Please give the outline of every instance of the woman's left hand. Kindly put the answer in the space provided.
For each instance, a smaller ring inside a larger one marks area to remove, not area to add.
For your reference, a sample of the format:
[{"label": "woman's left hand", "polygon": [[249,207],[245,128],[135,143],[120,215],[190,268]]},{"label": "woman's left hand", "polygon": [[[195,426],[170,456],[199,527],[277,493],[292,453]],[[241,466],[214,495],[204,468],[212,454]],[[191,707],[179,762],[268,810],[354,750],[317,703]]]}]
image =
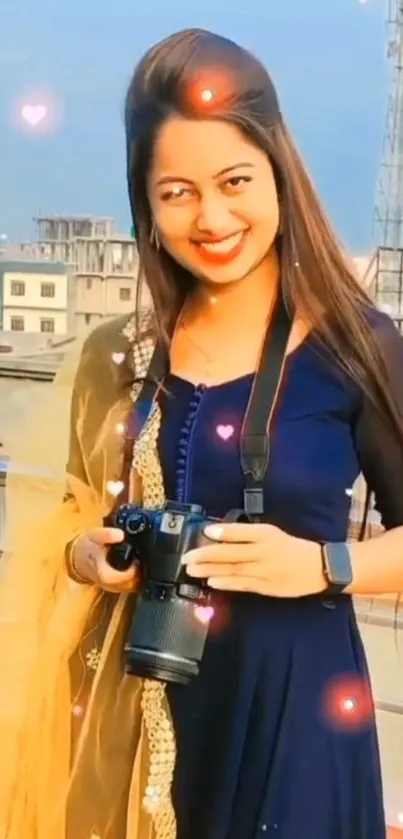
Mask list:
[{"label": "woman's left hand", "polygon": [[275,526],[264,524],[238,523],[224,523],[205,527],[204,535],[213,543],[190,551],[182,558],[187,567],[187,572],[191,577],[207,579],[209,587],[222,590],[254,593],[281,598],[296,598],[322,592],[327,588],[322,569],[321,553],[319,544],[291,536]]}]

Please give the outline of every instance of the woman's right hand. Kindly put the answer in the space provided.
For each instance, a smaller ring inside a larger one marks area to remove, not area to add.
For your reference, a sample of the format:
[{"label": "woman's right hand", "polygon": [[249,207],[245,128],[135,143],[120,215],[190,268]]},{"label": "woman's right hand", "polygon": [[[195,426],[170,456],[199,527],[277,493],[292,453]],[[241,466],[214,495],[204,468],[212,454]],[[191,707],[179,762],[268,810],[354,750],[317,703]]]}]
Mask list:
[{"label": "woman's right hand", "polygon": [[124,538],[123,531],[117,528],[103,527],[98,527],[89,530],[77,537],[71,548],[70,561],[72,576],[90,584],[94,584],[107,591],[116,593],[137,591],[140,580],[139,569],[137,563],[125,571],[117,571],[107,562],[106,555],[107,548],[111,545],[121,543]]}]

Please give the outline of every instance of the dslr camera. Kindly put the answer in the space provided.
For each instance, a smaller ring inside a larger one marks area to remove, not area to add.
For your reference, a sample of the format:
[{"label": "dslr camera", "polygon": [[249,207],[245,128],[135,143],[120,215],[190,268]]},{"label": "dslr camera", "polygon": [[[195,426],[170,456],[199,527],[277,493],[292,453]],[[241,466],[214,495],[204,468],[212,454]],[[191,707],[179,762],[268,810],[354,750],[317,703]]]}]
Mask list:
[{"label": "dslr camera", "polygon": [[[110,565],[117,570],[126,570],[135,562],[140,562],[142,582],[136,602],[124,650],[126,673],[172,683],[186,684],[198,675],[213,610],[210,590],[205,582],[189,577],[181,561],[186,551],[212,543],[202,534],[206,525],[217,520],[207,517],[203,508],[197,505],[167,502],[162,510],[148,510],[129,504],[119,507],[109,523],[125,533],[124,541],[109,548],[107,558]],[[234,511],[226,516],[225,521],[249,521],[243,512]]]}]

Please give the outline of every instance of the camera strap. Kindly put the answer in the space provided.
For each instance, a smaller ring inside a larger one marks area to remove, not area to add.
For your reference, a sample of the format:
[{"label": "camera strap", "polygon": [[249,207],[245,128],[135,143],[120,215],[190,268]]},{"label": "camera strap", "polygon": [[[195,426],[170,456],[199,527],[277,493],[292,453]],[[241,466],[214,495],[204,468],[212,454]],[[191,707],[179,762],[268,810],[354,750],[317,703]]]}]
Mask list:
[{"label": "camera strap", "polygon": [[[270,427],[283,376],[287,345],[292,323],[285,306],[282,295],[279,295],[264,340],[258,369],[255,376],[249,401],[242,428],[240,446],[241,466],[245,480],[244,497],[244,511],[252,519],[258,520],[264,514],[264,480],[270,452]],[[151,412],[154,400],[169,369],[169,358],[165,347],[161,343],[157,343],[142,387],[135,404],[131,439],[132,443],[144,426]]]},{"label": "camera strap", "polygon": [[259,519],[264,514],[264,480],[270,453],[270,427],[283,377],[286,355],[286,350],[292,323],[285,306],[281,293],[276,302],[272,317],[264,340],[258,369],[254,381],[242,428],[240,445],[241,465],[245,480],[244,497],[244,511],[253,520]]}]

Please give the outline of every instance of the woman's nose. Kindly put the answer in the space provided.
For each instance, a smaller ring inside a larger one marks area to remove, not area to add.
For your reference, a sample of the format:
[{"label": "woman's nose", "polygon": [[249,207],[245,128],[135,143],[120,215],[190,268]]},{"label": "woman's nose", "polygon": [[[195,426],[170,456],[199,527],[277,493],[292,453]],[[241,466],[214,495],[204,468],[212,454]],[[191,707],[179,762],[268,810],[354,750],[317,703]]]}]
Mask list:
[{"label": "woman's nose", "polygon": [[231,228],[231,218],[225,198],[221,195],[215,193],[203,196],[200,202],[198,216],[196,222],[197,228],[199,232],[217,236],[225,236],[233,232]]}]

